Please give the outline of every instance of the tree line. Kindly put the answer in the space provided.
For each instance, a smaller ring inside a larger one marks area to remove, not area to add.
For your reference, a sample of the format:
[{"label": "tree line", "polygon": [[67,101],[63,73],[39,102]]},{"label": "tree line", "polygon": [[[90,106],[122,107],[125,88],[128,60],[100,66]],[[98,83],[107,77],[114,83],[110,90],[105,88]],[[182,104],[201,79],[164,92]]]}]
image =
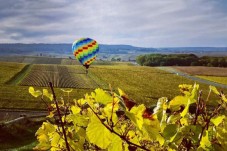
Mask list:
[{"label": "tree line", "polygon": [[141,65],[144,66],[200,66],[219,67],[227,67],[227,57],[219,57],[207,56],[199,57],[194,54],[167,54],[169,55],[163,54],[144,54],[146,55],[141,55],[136,58],[136,62]]}]

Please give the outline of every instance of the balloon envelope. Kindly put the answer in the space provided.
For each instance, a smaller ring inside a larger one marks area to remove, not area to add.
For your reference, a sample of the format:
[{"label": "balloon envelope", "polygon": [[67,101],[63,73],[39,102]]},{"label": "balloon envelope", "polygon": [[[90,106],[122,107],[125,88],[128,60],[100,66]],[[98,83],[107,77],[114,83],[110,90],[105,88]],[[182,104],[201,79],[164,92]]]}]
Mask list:
[{"label": "balloon envelope", "polygon": [[99,46],[97,42],[95,40],[88,38],[82,38],[80,39],[75,41],[72,46],[72,50],[74,55],[77,60],[87,68],[88,68],[91,63],[96,59],[97,54],[99,50]]}]

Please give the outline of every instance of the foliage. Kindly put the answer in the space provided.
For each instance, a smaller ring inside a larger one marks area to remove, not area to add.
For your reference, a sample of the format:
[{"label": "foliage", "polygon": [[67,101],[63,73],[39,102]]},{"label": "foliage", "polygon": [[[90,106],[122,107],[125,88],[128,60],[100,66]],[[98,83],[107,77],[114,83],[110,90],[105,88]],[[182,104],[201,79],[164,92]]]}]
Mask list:
[{"label": "foliage", "polygon": [[[100,150],[104,149],[109,151],[128,150],[224,150],[227,146],[227,119],[222,109],[226,109],[227,100],[224,94],[220,92],[214,87],[210,85],[210,92],[205,100],[202,97],[202,91],[199,91],[199,85],[179,85],[181,95],[177,96],[173,99],[169,101],[164,97],[159,99],[156,106],[153,111],[142,104],[137,104],[130,99],[123,91],[119,89],[119,94],[112,91],[105,91],[101,89],[97,89],[90,94],[86,94],[84,99],[75,100],[71,105],[68,101],[62,100],[57,100],[51,83],[52,95],[46,91],[39,95],[46,99],[53,95],[52,101],[48,101],[50,105],[48,119],[39,129],[36,133],[37,138],[39,142],[35,149],[40,150],[49,150],[53,151],[62,150]],[[219,96],[218,105],[213,107],[211,112],[207,106],[211,93],[215,95]],[[30,89],[31,94],[35,96],[41,91]],[[191,106],[195,106],[195,110],[189,111]]]},{"label": "foliage", "polygon": [[138,64],[146,66],[200,66],[219,67],[227,67],[227,58],[225,57],[214,57],[206,56],[200,57],[200,58],[193,54],[171,54],[167,55],[163,54],[148,54],[146,55],[142,55],[138,56],[136,60]]}]

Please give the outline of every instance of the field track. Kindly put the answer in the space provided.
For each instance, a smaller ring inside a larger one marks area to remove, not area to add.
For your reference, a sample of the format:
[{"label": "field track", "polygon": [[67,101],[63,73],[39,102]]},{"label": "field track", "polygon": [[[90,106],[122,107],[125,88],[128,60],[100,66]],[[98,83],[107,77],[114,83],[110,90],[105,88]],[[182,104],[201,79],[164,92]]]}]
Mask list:
[{"label": "field track", "polygon": [[170,68],[173,68],[179,71],[190,74],[190,75],[194,75],[209,76],[227,77],[227,68],[216,67],[212,67],[196,66],[185,66],[187,67],[181,66],[174,66]]},{"label": "field track", "polygon": [[10,80],[6,82],[6,84],[13,85],[17,85],[19,82],[20,84],[20,82],[26,75],[31,69],[31,66],[33,66],[29,64],[27,65],[19,72],[13,76]]},{"label": "field track", "polygon": [[198,77],[192,76],[186,73],[184,73],[180,71],[175,70],[174,68],[168,67],[158,67],[159,69],[175,74],[179,76],[182,76],[195,81],[203,83],[208,85],[212,85],[217,87],[226,88],[227,88],[227,85],[218,83],[204,79]]}]

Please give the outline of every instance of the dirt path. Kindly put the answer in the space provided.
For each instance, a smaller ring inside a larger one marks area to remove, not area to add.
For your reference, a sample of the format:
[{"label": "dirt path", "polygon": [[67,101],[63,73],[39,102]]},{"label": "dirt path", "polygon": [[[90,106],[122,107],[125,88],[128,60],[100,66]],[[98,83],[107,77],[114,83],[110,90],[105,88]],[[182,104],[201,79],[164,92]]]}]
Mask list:
[{"label": "dirt path", "polygon": [[0,109],[0,122],[4,121],[8,121],[18,118],[22,116],[28,116],[26,117],[33,116],[46,115],[48,114],[47,111],[38,111],[26,110],[22,110],[6,109]]},{"label": "dirt path", "polygon": [[227,85],[218,83],[203,79],[198,77],[192,76],[186,73],[181,72],[170,67],[159,67],[157,68],[174,74],[175,74],[179,76],[182,76],[195,81],[209,85],[210,85],[222,88],[227,88]]},{"label": "dirt path", "polygon": [[15,85],[19,84],[21,80],[25,77],[30,70],[31,70],[32,64],[29,64],[27,65],[19,72],[14,76],[7,82],[6,83],[6,84]]}]

